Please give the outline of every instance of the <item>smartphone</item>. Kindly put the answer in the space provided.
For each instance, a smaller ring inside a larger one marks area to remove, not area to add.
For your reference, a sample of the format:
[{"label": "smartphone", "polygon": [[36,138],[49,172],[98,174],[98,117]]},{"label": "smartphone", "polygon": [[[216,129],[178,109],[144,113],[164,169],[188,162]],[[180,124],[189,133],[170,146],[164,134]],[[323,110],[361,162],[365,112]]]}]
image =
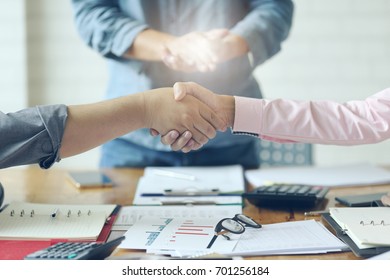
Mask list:
[{"label": "smartphone", "polygon": [[372,194],[355,195],[351,195],[334,197],[336,198],[334,199],[344,205],[351,207],[367,207],[372,206],[372,204],[376,201],[380,200],[382,196],[386,194],[387,193],[370,193]]},{"label": "smartphone", "polygon": [[82,189],[91,188],[112,187],[113,185],[113,181],[106,175],[103,172],[99,171],[73,171],[68,173],[68,181],[73,185],[78,188]]}]

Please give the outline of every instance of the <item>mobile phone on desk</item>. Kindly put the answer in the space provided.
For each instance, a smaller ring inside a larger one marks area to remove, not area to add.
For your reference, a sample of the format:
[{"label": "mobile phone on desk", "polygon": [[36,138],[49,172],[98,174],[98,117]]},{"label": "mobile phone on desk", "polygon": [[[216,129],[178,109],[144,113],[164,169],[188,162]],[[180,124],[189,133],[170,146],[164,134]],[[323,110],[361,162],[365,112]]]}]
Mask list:
[{"label": "mobile phone on desk", "polygon": [[386,194],[387,193],[370,193],[366,194],[358,195],[353,195],[339,196],[335,197],[335,200],[340,203],[346,206],[353,207],[368,207],[372,206],[375,201],[379,202],[382,196]]},{"label": "mobile phone on desk", "polygon": [[113,186],[113,182],[110,177],[109,177],[101,171],[97,170],[92,170],[94,171],[72,171],[68,173],[68,181],[74,186],[80,189],[98,188],[107,187],[111,187]]}]

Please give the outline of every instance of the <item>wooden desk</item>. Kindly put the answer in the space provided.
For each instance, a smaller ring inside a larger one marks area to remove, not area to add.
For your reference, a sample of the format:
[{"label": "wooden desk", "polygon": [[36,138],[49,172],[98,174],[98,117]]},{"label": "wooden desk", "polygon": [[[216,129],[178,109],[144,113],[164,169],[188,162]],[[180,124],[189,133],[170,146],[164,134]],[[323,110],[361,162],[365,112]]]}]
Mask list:
[{"label": "wooden desk", "polygon": [[[113,179],[116,187],[87,190],[79,190],[68,183],[66,179],[67,171],[54,168],[50,170],[43,170],[36,167],[28,167],[26,168],[12,168],[0,170],[0,181],[3,185],[5,189],[5,198],[4,203],[8,203],[12,201],[22,201],[40,203],[105,204],[110,204],[131,205],[133,200],[138,180],[143,174],[143,169],[108,169],[103,171]],[[288,209],[274,210],[259,208],[249,204],[244,207],[243,212],[263,224],[305,219],[302,211]],[[327,201],[320,205],[314,210],[320,210],[339,205],[335,202],[334,197],[339,195],[371,193],[378,192],[386,192],[390,191],[390,186],[369,186],[365,187],[334,188],[327,195]],[[346,253],[336,253],[312,255],[275,256],[253,257],[247,259],[296,259],[300,260],[309,259],[351,260],[358,259],[351,251]],[[127,253],[130,251],[124,250],[119,250],[117,254]]]}]

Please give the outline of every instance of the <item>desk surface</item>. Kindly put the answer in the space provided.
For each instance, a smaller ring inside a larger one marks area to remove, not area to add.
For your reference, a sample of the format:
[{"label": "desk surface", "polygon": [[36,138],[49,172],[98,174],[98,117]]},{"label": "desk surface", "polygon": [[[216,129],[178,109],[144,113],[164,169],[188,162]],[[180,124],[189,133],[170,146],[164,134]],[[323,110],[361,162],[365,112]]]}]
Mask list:
[{"label": "desk surface", "polygon": [[[40,203],[104,204],[110,204],[131,205],[133,200],[138,180],[143,174],[143,169],[107,169],[103,171],[112,178],[115,184],[114,188],[105,188],[86,190],[80,190],[69,184],[66,179],[67,171],[54,168],[50,170],[44,170],[34,167],[26,168],[12,168],[0,170],[0,179],[5,189],[5,198],[4,203],[8,203],[12,201],[22,201]],[[258,208],[246,203],[242,212],[250,216],[259,222],[265,224],[305,219],[302,211],[288,209],[272,210],[264,208]],[[390,191],[390,185],[385,186],[375,186],[336,188],[329,191],[326,201],[313,210],[323,210],[329,207],[337,206],[334,196],[344,195],[386,192]],[[246,259],[311,259],[350,260],[359,259],[351,252],[346,252],[342,253],[337,253],[309,255],[273,256],[251,257]],[[126,250],[119,250],[115,254],[121,254],[130,252]]]}]

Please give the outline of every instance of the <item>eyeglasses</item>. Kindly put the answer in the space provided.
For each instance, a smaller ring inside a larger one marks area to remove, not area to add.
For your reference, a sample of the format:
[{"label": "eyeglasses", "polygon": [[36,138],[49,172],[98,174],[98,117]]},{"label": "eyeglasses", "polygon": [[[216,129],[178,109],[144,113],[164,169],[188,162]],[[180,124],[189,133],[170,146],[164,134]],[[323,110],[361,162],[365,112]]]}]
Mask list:
[{"label": "eyeglasses", "polygon": [[218,222],[218,223],[215,228],[215,233],[213,237],[207,247],[207,249],[211,248],[211,247],[215,241],[218,236],[221,235],[228,240],[230,240],[230,236],[224,235],[227,233],[241,234],[245,231],[245,227],[259,228],[263,227],[261,225],[251,218],[245,215],[241,214],[237,214],[232,218],[225,218]]}]

